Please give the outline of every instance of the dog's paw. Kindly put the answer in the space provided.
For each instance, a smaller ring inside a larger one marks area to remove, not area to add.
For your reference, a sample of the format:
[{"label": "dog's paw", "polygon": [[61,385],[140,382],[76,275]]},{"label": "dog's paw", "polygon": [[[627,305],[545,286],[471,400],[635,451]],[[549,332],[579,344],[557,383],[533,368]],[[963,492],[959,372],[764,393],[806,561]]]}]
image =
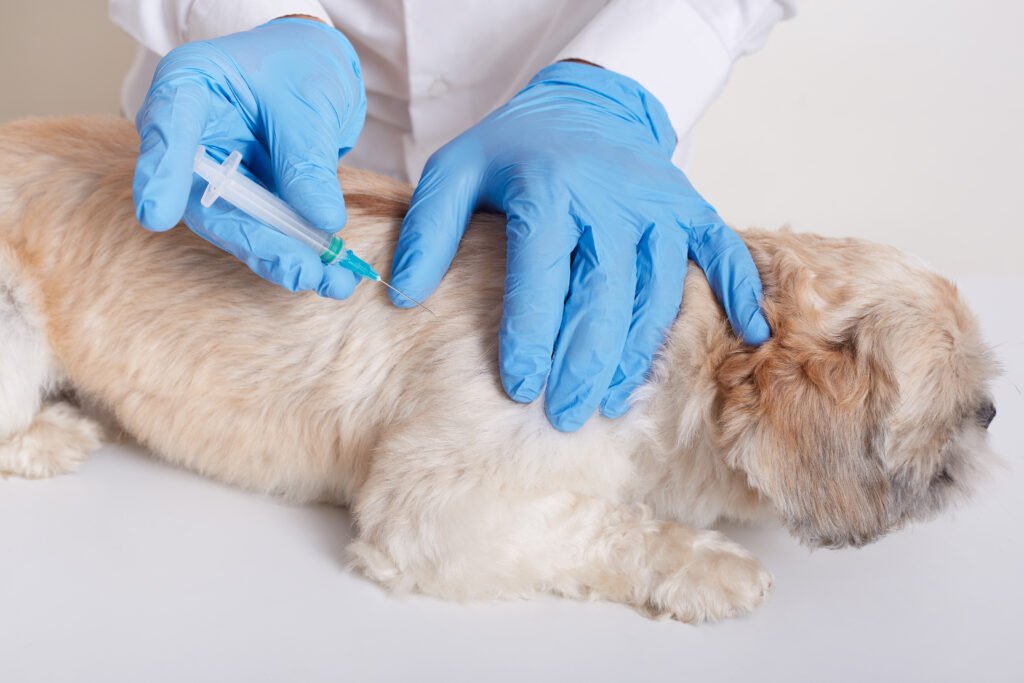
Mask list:
[{"label": "dog's paw", "polygon": [[717,532],[704,531],[692,545],[689,555],[675,572],[668,575],[654,587],[647,604],[640,610],[651,617],[669,617],[685,622],[695,624],[743,615],[750,612],[763,603],[773,588],[773,578],[755,557]]},{"label": "dog's paw", "polygon": [[101,445],[102,431],[98,424],[82,415],[76,408],[64,403],[55,403],[43,407],[28,428],[22,433],[13,435],[0,443],[0,474],[39,479],[76,471],[89,454]]},{"label": "dog's paw", "polygon": [[348,565],[349,569],[360,572],[368,578],[395,592],[403,592],[404,586],[401,573],[389,556],[374,545],[365,541],[357,540],[350,544],[347,549],[350,559]]}]

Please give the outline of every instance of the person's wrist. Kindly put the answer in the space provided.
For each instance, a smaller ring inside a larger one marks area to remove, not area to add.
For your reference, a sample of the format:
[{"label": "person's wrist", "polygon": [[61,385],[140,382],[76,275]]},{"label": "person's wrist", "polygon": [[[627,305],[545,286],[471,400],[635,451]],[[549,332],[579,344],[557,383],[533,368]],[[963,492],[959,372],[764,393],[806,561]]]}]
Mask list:
[{"label": "person's wrist", "polygon": [[286,14],[276,18],[279,19],[284,19],[289,18],[310,20],[322,24],[326,25],[326,22],[319,18],[311,15],[303,14]]},{"label": "person's wrist", "polygon": [[652,134],[659,147],[670,157],[675,149],[677,137],[666,110],[657,98],[640,83],[625,75],[577,58],[572,58],[553,63],[539,71],[527,84],[526,89],[540,85],[577,87],[597,93],[627,110],[637,122],[645,125]]},{"label": "person's wrist", "polygon": [[[290,24],[303,30],[315,33],[319,32],[323,35],[327,36],[343,50],[346,58],[351,64],[355,75],[362,87],[361,63],[357,51],[344,33],[333,26],[314,16],[301,14],[291,14],[275,18],[262,26],[266,27],[284,24]],[[315,42],[311,34],[307,39]],[[310,46],[316,49],[315,45]],[[365,94],[361,96],[365,98]]]},{"label": "person's wrist", "polygon": [[346,51],[356,56],[355,49],[343,32],[318,17],[302,14],[282,15],[267,22],[262,26],[271,26],[287,24],[309,31],[323,33],[344,44]]},{"label": "person's wrist", "polygon": [[555,63],[574,63],[588,65],[594,67],[603,69],[604,67],[600,65],[590,61],[578,58],[567,58],[565,59],[559,60]]}]

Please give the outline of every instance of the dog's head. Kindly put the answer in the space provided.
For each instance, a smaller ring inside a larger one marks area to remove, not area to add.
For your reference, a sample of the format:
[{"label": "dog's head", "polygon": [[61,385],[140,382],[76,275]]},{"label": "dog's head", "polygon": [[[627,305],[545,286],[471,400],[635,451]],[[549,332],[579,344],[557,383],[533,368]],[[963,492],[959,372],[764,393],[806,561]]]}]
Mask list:
[{"label": "dog's head", "polygon": [[771,339],[759,348],[736,348],[725,357],[718,374],[721,435],[729,466],[745,473],[751,486],[771,501],[790,530],[808,545],[833,547],[866,544],[909,521],[928,518],[967,492],[987,459],[986,430],[996,411],[986,384],[995,371],[974,319],[951,284],[893,249],[856,240],[834,240],[805,234],[751,232],[745,236],[760,270],[765,288],[765,312],[773,333]]}]

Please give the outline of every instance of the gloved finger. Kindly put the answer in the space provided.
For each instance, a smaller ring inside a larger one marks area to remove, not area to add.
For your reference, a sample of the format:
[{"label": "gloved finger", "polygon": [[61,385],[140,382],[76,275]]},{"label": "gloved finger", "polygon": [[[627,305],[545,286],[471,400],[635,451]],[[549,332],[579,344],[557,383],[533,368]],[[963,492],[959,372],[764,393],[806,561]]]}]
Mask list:
[{"label": "gloved finger", "polygon": [[[202,207],[200,199],[206,184],[200,180],[195,183],[184,218],[186,223],[194,232],[236,257],[262,278],[291,291],[313,290],[341,298],[350,293],[355,284],[355,275],[337,267],[325,267],[316,253],[304,245],[253,219],[225,202],[215,202],[211,207]],[[325,276],[326,268],[342,271]]]},{"label": "gloved finger", "polygon": [[[408,211],[402,224],[392,266],[392,284],[417,300],[423,301],[435,291],[451,264],[476,204],[479,183],[467,169],[448,170],[448,164],[438,153],[430,159],[416,188]],[[395,306],[407,308],[416,304],[391,290],[389,294]]]},{"label": "gloved finger", "polygon": [[321,296],[340,300],[345,299],[352,295],[360,278],[347,269],[337,265],[323,266],[323,276],[316,291]]},{"label": "gloved finger", "polygon": [[579,238],[579,230],[568,213],[568,201],[560,202],[549,196],[541,196],[536,193],[507,202],[507,242],[506,273],[503,312],[499,335],[499,360],[502,383],[508,396],[519,402],[530,402],[540,394],[551,367],[553,350],[563,313],[563,308],[569,283],[571,253]]},{"label": "gloved finger", "polygon": [[690,233],[689,253],[691,258],[702,268],[716,296],[723,307],[735,333],[748,344],[758,345],[770,338],[770,330],[760,308],[760,302],[763,296],[760,278],[748,249],[739,236],[719,220],[695,230],[683,224]]},{"label": "gloved finger", "polygon": [[583,425],[598,406],[610,384],[622,353],[630,324],[633,300],[636,287],[636,236],[633,230],[601,230],[585,226],[572,259],[570,286],[546,391],[546,413],[551,424],[561,431],[574,431]]},{"label": "gloved finger", "polygon": [[628,411],[630,394],[645,380],[654,355],[662,343],[680,308],[688,261],[688,236],[674,224],[659,226],[651,225],[641,238],[637,252],[637,286],[633,304],[632,319],[622,356],[601,406],[602,415],[615,419]]},{"label": "gloved finger", "polygon": [[149,93],[135,121],[140,137],[140,151],[136,166],[133,184],[133,192],[137,218],[142,226],[150,230],[165,231],[175,226],[181,219],[186,208],[192,184],[194,157],[202,136],[207,116],[209,91],[207,85],[179,80],[156,85]]},{"label": "gloved finger", "polygon": [[312,110],[299,118],[285,117],[289,124],[268,131],[271,161],[278,194],[315,227],[331,233],[337,232],[346,224],[347,216],[338,175],[338,166],[341,150],[335,142],[337,136],[317,112]]}]

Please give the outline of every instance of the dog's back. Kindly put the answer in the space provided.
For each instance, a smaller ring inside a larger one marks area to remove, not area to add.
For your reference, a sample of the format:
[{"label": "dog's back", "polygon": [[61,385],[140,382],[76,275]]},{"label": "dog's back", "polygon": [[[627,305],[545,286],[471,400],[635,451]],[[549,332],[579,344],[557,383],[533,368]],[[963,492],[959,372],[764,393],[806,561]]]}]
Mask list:
[{"label": "dog's back", "polygon": [[[350,502],[365,480],[375,449],[409,425],[433,424],[438,445],[467,444],[469,424],[485,453],[516,453],[512,461],[534,466],[519,454],[538,453],[569,470],[577,460],[602,463],[586,468],[594,486],[611,492],[608,474],[638,454],[648,454],[663,467],[662,450],[678,448],[677,415],[687,415],[687,430],[703,430],[716,392],[713,367],[703,361],[707,347],[737,345],[699,269],[691,267],[683,313],[646,389],[644,407],[617,421],[593,420],[581,434],[566,436],[549,429],[540,400],[525,406],[507,399],[497,376],[497,335],[503,289],[504,245],[502,221],[478,214],[464,237],[458,257],[430,303],[439,316],[391,307],[380,284],[365,282],[344,302],[288,292],[263,281],[231,257],[181,226],[164,234],[146,232],[135,221],[131,189],[138,140],[129,122],[100,118],[23,121],[0,128],[0,236],[29,274],[55,380],[111,413],[124,430],[165,458],[226,482],[295,499]],[[400,222],[412,190],[373,173],[344,169],[341,176],[349,213],[345,239],[382,272],[388,272]],[[717,463],[701,477],[679,476],[686,495],[672,503],[675,513],[707,522],[719,515],[718,490],[743,478],[721,474]],[[686,392],[656,391],[658,384],[686,386]],[[733,513],[745,505],[746,494],[733,497]],[[692,457],[704,457],[691,439]],[[665,422],[669,429],[652,427],[652,419]],[[680,472],[694,469],[679,461]]]},{"label": "dog's back", "polygon": [[[0,129],[0,237],[25,274],[50,350],[51,375],[71,380],[75,390],[109,408],[128,432],[166,457],[207,474],[251,488],[284,493],[293,498],[346,500],[365,472],[365,457],[383,426],[422,408],[417,402],[445,399],[445,383],[436,382],[437,358],[458,353],[468,366],[494,353],[478,340],[496,336],[502,265],[502,241],[469,236],[465,262],[493,261],[454,269],[437,307],[446,325],[435,327],[428,313],[396,309],[386,303],[383,287],[363,282],[346,302],[287,292],[262,281],[229,256],[182,227],[160,235],[137,227],[130,190],[138,141],[128,122],[88,118],[19,122]],[[409,191],[407,186],[361,171],[345,171],[343,180],[351,218],[345,239],[386,273]],[[488,378],[485,391],[501,389]],[[416,357],[435,360],[417,366]]]}]

